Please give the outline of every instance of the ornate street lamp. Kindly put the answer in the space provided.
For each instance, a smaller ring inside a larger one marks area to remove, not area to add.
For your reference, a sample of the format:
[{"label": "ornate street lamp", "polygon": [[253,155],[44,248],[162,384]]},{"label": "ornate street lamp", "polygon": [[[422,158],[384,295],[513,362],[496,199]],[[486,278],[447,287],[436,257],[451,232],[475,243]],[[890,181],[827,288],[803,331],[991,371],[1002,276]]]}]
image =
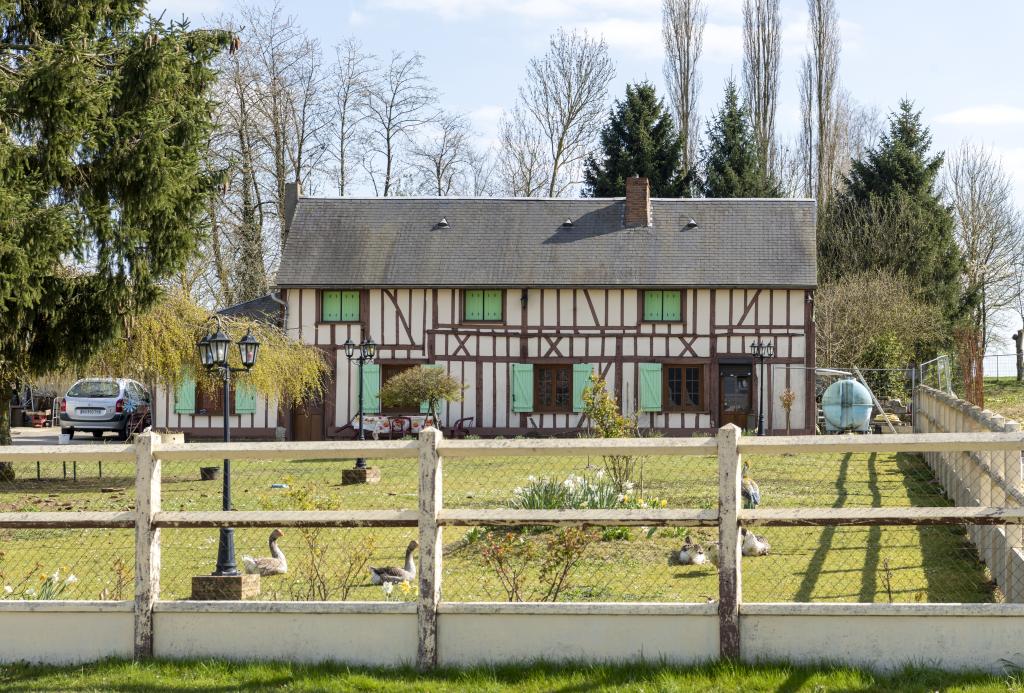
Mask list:
[{"label": "ornate street lamp", "polygon": [[[223,382],[223,442],[230,442],[230,382],[232,373],[249,371],[256,364],[260,343],[252,334],[251,328],[246,336],[237,343],[243,368],[235,368],[230,366],[228,361],[231,339],[224,331],[218,318],[215,332],[203,336],[197,343],[201,363],[208,372],[218,369]],[[216,569],[213,576],[239,576],[235,558],[233,527],[222,527],[220,531]],[[222,510],[231,511],[231,467],[229,459],[223,459]]]},{"label": "ornate street lamp", "polygon": [[[349,337],[343,345],[347,359],[351,362],[355,360],[358,365],[358,378],[359,382],[358,393],[358,440],[365,440],[365,435],[363,423],[363,368],[365,364],[373,361],[376,353],[376,344],[371,337],[362,341],[358,346],[358,353],[356,349],[357,345]],[[356,469],[366,469],[366,464],[365,458],[359,457],[356,462]]]},{"label": "ornate street lamp", "polygon": [[764,401],[765,380],[764,377],[765,372],[764,368],[766,359],[771,359],[774,355],[774,346],[773,342],[752,341],[750,345],[750,353],[752,357],[759,359],[760,363],[759,388],[758,427],[757,436],[765,436]]}]

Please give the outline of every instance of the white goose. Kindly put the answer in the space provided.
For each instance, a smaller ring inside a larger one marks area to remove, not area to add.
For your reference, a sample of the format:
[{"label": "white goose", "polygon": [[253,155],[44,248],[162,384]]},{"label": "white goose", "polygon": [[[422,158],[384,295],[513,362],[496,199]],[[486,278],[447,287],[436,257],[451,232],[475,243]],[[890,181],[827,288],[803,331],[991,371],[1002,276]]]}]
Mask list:
[{"label": "white goose", "polygon": [[418,542],[414,540],[408,544],[405,559],[404,568],[392,566],[380,567],[369,567],[371,574],[371,582],[375,585],[380,585],[384,583],[390,583],[413,582],[416,578],[416,570],[415,563],[413,559],[413,553],[418,546]]},{"label": "white goose", "polygon": [[271,557],[254,558],[250,556],[243,556],[242,561],[245,572],[249,574],[258,574],[262,576],[281,575],[287,573],[287,561],[283,551],[277,546],[277,540],[284,534],[278,529],[274,529],[269,537],[269,546]]},{"label": "white goose", "polygon": [[768,555],[771,547],[769,543],[762,537],[750,532],[745,528],[741,528],[742,542],[741,551],[743,556],[764,556]]}]

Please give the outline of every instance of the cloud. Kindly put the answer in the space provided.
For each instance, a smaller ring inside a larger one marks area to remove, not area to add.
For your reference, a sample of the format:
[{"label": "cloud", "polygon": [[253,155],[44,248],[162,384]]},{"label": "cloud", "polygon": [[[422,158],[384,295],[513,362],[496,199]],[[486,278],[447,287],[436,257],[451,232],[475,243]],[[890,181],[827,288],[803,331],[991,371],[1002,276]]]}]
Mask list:
[{"label": "cloud", "polygon": [[660,11],[660,0],[596,0],[379,0],[373,6],[433,13],[448,21],[470,19],[490,14],[503,13],[535,18],[568,17],[586,13],[624,12],[636,15]]},{"label": "cloud", "polygon": [[979,125],[983,126],[1002,125],[1024,125],[1024,108],[1005,105],[987,105],[985,106],[974,106],[956,110],[939,115],[934,120],[939,123],[958,125]]},{"label": "cloud", "polygon": [[477,142],[485,147],[490,146],[496,146],[498,141],[498,126],[501,118],[505,111],[504,107],[496,105],[487,105],[473,109],[468,115],[477,134]]},{"label": "cloud", "polygon": [[226,3],[221,0],[150,0],[147,4],[147,11],[154,16],[159,16],[163,13],[166,20],[179,18],[183,15],[192,19],[199,19],[204,15],[209,16],[224,9]]},{"label": "cloud", "polygon": [[610,47],[614,49],[624,49],[640,57],[649,58],[660,56],[663,52],[660,22],[635,20],[619,18],[612,18],[603,21],[587,23],[583,27],[590,35],[603,37]]}]

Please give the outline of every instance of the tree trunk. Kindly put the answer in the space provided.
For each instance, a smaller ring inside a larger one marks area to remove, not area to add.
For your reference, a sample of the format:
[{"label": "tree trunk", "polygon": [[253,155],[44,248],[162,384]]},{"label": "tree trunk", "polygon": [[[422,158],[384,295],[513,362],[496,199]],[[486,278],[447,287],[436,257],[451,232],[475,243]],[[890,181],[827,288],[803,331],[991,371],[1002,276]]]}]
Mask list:
[{"label": "tree trunk", "polygon": [[1016,378],[1017,382],[1024,382],[1024,327],[1013,335],[1016,349]]},{"label": "tree trunk", "polygon": [[[0,446],[12,445],[10,411],[10,401],[13,388],[10,383],[0,382]],[[15,480],[15,474],[13,463],[0,461],[0,482],[9,482]]]}]

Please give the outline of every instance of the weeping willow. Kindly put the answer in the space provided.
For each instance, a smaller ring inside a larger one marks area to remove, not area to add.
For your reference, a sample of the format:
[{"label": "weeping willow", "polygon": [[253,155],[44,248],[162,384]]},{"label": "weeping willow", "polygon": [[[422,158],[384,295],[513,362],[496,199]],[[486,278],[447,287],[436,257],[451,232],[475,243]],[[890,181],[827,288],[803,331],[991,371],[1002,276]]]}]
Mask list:
[{"label": "weeping willow", "polygon": [[[181,293],[170,293],[148,311],[126,320],[122,334],[107,344],[82,366],[64,368],[62,375],[78,377],[95,376],[128,377],[147,383],[173,387],[187,378],[194,378],[200,390],[211,394],[223,385],[217,373],[207,373],[200,364],[196,344],[218,319],[225,332],[236,342],[250,329],[261,344],[256,365],[247,373],[233,374],[234,378],[247,383],[259,394],[287,405],[296,405],[323,395],[329,367],[321,350],[290,338],[277,326],[246,318],[216,316]],[[229,352],[232,367],[241,367],[238,349],[233,345]]]}]

